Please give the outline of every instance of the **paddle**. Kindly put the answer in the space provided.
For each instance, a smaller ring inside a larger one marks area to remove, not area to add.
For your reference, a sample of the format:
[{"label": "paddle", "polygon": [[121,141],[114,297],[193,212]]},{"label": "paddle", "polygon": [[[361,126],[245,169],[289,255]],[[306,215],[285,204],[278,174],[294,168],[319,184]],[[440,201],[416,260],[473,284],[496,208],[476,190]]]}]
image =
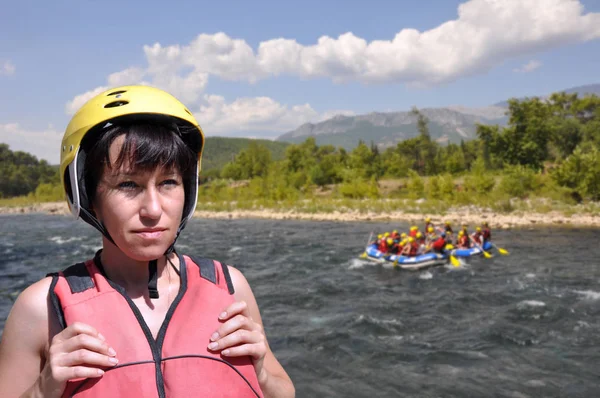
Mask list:
[{"label": "paddle", "polygon": [[493,243],[492,242],[492,246],[497,249],[499,253],[503,255],[507,255],[510,254],[509,251],[506,250],[502,248],[497,246]]},{"label": "paddle", "polygon": [[[373,235],[373,231],[372,230],[367,241],[366,246],[367,247],[368,247],[371,241],[372,235]],[[368,257],[367,252],[365,251],[360,255],[360,259],[361,258],[365,259],[364,258]]]},{"label": "paddle", "polygon": [[[460,265],[460,261],[450,252],[450,260],[453,266],[455,267],[459,267]],[[450,251],[454,248],[452,244],[447,244],[444,248],[448,251]]]},{"label": "paddle", "polygon": [[484,250],[482,246],[477,244],[478,243],[473,242],[475,247],[478,247],[482,252],[485,258],[489,258],[488,259],[493,257],[493,255]]},{"label": "paddle", "polygon": [[488,259],[493,257],[493,255],[484,250],[482,246],[478,244],[477,243],[473,237],[469,236],[469,239],[475,247],[479,248],[482,252],[485,258],[489,258]]}]

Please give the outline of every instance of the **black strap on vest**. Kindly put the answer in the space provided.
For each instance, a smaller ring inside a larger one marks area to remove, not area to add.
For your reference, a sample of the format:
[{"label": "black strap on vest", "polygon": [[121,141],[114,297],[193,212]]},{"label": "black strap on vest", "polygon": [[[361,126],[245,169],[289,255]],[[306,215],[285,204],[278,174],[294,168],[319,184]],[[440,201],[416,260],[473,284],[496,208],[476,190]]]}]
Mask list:
[{"label": "black strap on vest", "polygon": [[52,273],[45,276],[52,276],[52,281],[49,290],[49,297],[52,307],[54,310],[62,330],[66,329],[66,322],[64,317],[64,313],[61,306],[57,294],[56,296],[55,288],[58,281],[59,275],[58,273]]},{"label": "black strap on vest", "polygon": [[157,286],[157,277],[158,279],[157,270],[157,260],[152,260],[149,264],[149,278],[148,285],[149,295],[150,299],[159,299],[159,294]]},{"label": "black strap on vest", "polygon": [[84,262],[81,263],[78,263],[69,267],[63,271],[64,276],[73,294],[83,292],[87,290],[95,287],[93,280],[89,274]]},{"label": "black strap on vest", "polygon": [[[201,277],[215,284],[217,284],[216,272],[217,262],[211,259],[189,256],[195,264],[197,264],[200,269],[200,273]],[[227,265],[221,264],[221,265],[228,289],[229,294],[234,294],[234,289],[228,269]]]}]

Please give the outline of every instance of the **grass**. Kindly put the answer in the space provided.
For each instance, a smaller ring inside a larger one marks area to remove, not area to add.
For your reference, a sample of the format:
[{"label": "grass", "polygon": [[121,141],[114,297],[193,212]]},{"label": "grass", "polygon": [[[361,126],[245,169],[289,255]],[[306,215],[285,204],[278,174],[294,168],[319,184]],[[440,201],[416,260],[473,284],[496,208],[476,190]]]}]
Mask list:
[{"label": "grass", "polygon": [[[432,199],[429,194],[429,179],[423,178],[425,188],[422,197],[418,198],[408,190],[409,179],[381,180],[377,182],[378,198],[356,198],[344,197],[338,186],[329,186],[324,189],[314,187],[284,191],[283,199],[275,199],[263,196],[271,192],[265,184],[233,182],[218,180],[202,185],[200,190],[197,210],[228,212],[236,210],[268,210],[281,212],[322,213],[333,213],[382,214],[395,212],[444,215],[457,210],[468,210],[472,212],[490,211],[505,214],[526,214],[530,213],[545,214],[555,212],[570,217],[577,214],[600,215],[600,202],[591,202],[575,203],[564,189],[551,186],[543,186],[536,192],[532,192],[523,198],[513,197],[502,191],[499,184],[488,192],[467,191],[459,185],[464,179],[457,178],[451,181],[455,189],[441,193],[436,191],[434,196],[443,199]],[[40,203],[64,201],[62,194],[47,188],[48,193],[40,191],[24,196],[9,198],[0,198],[0,207],[29,207]]]}]

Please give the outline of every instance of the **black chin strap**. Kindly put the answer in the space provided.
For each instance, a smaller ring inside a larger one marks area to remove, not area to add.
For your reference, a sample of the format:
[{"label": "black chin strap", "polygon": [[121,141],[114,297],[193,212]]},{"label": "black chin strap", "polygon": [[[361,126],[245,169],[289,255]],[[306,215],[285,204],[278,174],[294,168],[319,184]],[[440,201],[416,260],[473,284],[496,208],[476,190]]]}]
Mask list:
[{"label": "black chin strap", "polygon": [[149,262],[149,276],[148,287],[149,295],[150,299],[159,299],[159,294],[157,286],[157,260],[153,260]]}]

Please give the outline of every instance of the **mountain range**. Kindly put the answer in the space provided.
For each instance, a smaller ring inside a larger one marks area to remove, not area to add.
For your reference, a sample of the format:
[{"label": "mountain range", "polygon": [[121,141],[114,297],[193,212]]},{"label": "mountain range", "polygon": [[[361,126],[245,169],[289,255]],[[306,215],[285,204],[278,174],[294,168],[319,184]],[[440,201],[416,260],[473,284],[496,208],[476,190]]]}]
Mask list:
[{"label": "mountain range", "polygon": [[[368,143],[372,142],[381,148],[394,146],[399,142],[419,135],[417,127],[417,118],[410,110],[400,112],[374,112],[362,115],[349,116],[339,115],[318,123],[306,123],[294,130],[280,136],[275,140],[284,142],[299,143],[305,141],[309,136],[314,136],[318,145],[324,145],[329,144],[350,150],[357,146],[360,141]],[[493,105],[479,108],[472,108],[460,106],[452,106],[437,108],[424,108],[419,111],[427,117],[430,134],[433,139],[441,144],[448,143],[458,143],[476,138],[476,124],[501,125],[506,125],[508,118],[507,114],[508,100]],[[567,93],[576,93],[582,96],[588,94],[600,95],[600,83],[561,90]],[[543,99],[548,96],[538,96]]]}]

